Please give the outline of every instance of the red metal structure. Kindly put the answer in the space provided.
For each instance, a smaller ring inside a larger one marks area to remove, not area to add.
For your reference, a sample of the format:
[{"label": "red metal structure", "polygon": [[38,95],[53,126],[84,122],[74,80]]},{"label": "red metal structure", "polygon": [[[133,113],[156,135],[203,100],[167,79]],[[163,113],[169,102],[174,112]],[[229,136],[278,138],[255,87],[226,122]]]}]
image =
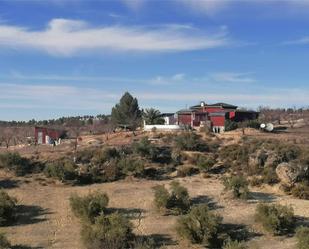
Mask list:
[{"label": "red metal structure", "polygon": [[35,127],[35,142],[38,144],[53,144],[54,142],[59,140],[59,138],[63,138],[64,134],[65,136],[65,131],[61,130],[54,129],[50,128],[42,127]]}]

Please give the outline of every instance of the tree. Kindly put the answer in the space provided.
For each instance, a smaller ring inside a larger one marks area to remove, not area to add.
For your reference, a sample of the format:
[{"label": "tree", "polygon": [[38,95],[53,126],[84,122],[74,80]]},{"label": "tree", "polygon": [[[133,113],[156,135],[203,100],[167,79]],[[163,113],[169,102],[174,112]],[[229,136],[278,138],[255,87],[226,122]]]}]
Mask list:
[{"label": "tree", "polygon": [[141,111],[139,108],[138,104],[138,100],[131,95],[130,93],[126,92],[121,98],[119,103],[115,105],[112,109],[111,117],[112,121],[115,125],[128,127],[132,129],[133,130],[135,130],[140,123],[141,119]]},{"label": "tree", "polygon": [[161,115],[160,111],[153,108],[148,108],[150,109],[145,109],[145,111],[143,111],[143,118],[145,122],[145,124],[149,125],[160,124],[164,124],[164,119],[159,115]]}]

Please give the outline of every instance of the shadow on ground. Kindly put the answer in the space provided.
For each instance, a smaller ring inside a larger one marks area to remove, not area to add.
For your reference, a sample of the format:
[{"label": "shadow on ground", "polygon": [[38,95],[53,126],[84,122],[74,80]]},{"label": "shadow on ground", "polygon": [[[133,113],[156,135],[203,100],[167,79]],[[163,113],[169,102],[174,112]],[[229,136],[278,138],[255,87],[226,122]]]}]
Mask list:
[{"label": "shadow on ground", "polygon": [[248,202],[255,203],[260,202],[269,203],[273,202],[278,198],[275,195],[261,192],[250,192],[250,197],[248,201]]},{"label": "shadow on ground", "polygon": [[296,227],[301,226],[309,227],[309,218],[307,217],[299,216],[295,216],[296,226]]},{"label": "shadow on ground", "polygon": [[141,245],[144,241],[145,244],[151,244],[154,248],[158,248],[168,246],[177,245],[177,242],[173,240],[170,236],[163,234],[150,234],[152,235],[143,236],[139,236],[136,240],[140,242]]},{"label": "shadow on ground", "polygon": [[137,208],[108,208],[108,212],[110,213],[114,213],[116,212],[121,214],[125,216],[130,219],[139,219],[144,218],[143,213],[145,213],[145,210]]},{"label": "shadow on ground", "polygon": [[227,234],[232,240],[242,241],[246,241],[250,240],[255,237],[259,237],[263,235],[262,234],[254,232],[248,230],[247,226],[242,224],[238,224],[224,223],[221,228],[223,232]]},{"label": "shadow on ground", "polygon": [[16,245],[9,247],[12,249],[43,249],[43,247],[34,247],[23,245]]},{"label": "shadow on ground", "polygon": [[16,218],[16,222],[12,225],[22,225],[33,224],[45,221],[47,220],[45,216],[52,213],[47,209],[43,209],[42,207],[34,205],[18,205],[17,207]]},{"label": "shadow on ground", "polygon": [[210,210],[220,209],[224,207],[220,205],[219,206],[215,200],[214,202],[214,199],[205,195],[198,195],[200,196],[193,197],[191,200],[192,205],[203,204],[207,204]]},{"label": "shadow on ground", "polygon": [[19,186],[19,181],[17,180],[7,179],[3,179],[5,180],[1,180],[0,183],[0,188],[8,189],[15,188]]}]

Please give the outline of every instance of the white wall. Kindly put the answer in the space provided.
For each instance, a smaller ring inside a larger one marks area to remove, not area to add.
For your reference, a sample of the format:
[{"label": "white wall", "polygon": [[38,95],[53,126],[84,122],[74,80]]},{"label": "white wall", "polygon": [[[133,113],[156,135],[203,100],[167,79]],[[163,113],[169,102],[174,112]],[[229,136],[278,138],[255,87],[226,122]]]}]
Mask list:
[{"label": "white wall", "polygon": [[151,131],[155,128],[157,130],[167,130],[165,131],[172,130],[179,130],[184,129],[181,126],[177,125],[144,125],[144,130],[147,131]]}]

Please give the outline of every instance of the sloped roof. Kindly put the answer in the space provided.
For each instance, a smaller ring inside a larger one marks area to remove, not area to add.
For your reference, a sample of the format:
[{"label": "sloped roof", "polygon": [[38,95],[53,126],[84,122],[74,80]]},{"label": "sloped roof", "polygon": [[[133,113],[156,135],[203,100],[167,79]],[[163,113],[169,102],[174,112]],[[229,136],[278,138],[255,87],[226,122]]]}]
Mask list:
[{"label": "sloped roof", "polygon": [[[217,106],[227,109],[237,109],[237,106],[221,102],[217,102],[219,103],[211,104],[205,104],[206,107],[217,107]],[[190,109],[194,109],[201,108],[201,107],[200,103],[199,105],[195,105],[190,107]]]}]

